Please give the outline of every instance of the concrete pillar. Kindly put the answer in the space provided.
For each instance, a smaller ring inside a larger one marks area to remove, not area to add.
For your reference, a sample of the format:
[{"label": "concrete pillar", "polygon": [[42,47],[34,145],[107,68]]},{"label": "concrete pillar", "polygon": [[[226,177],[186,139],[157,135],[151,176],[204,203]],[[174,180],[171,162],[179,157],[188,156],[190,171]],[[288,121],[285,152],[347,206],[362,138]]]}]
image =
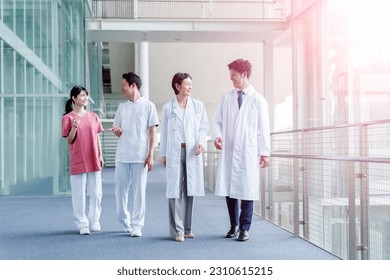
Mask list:
[{"label": "concrete pillar", "polygon": [[147,41],[143,41],[138,43],[138,67],[137,71],[142,80],[142,86],[140,91],[143,96],[147,99],[149,99],[149,44]]}]

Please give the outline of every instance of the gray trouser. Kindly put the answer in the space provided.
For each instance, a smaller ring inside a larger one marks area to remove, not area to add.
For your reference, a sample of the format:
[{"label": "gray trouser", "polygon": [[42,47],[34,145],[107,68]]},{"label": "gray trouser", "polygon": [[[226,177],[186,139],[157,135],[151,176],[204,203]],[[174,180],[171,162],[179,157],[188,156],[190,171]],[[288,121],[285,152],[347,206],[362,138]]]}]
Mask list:
[{"label": "gray trouser", "polygon": [[169,232],[170,236],[174,237],[179,235],[183,235],[191,233],[192,227],[192,219],[194,196],[187,196],[187,181],[186,158],[186,152],[184,147],[181,150],[180,179],[180,198],[169,198]]}]

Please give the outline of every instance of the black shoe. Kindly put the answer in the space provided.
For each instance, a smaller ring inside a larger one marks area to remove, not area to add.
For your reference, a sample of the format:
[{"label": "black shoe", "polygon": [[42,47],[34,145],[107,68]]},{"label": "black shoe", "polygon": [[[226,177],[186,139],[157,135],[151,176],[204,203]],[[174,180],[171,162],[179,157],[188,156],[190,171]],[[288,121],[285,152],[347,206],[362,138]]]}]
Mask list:
[{"label": "black shoe", "polygon": [[245,241],[249,240],[250,236],[249,238],[249,232],[246,230],[240,230],[239,237],[238,236],[238,241]]},{"label": "black shoe", "polygon": [[238,232],[238,227],[236,226],[232,226],[228,232],[227,233],[225,237],[228,238],[232,238],[236,236]]}]

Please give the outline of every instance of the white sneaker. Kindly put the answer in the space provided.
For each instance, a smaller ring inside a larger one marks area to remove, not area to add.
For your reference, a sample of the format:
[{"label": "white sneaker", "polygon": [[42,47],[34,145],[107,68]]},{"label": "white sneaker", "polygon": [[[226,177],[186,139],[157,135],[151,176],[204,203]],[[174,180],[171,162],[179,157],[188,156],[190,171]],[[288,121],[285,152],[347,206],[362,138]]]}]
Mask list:
[{"label": "white sneaker", "polygon": [[87,227],[83,227],[85,228],[81,228],[80,231],[80,235],[89,235],[90,233],[89,228]]},{"label": "white sneaker", "polygon": [[133,228],[132,233],[131,231],[131,236],[134,237],[141,237],[142,235],[142,233],[141,228]]},{"label": "white sneaker", "polygon": [[97,232],[101,231],[101,226],[99,222],[95,222],[91,224],[90,227],[91,231]]},{"label": "white sneaker", "polygon": [[129,227],[125,227],[124,230],[125,233],[132,233],[132,228]]},{"label": "white sneaker", "polygon": [[175,237],[175,241],[180,242],[184,242],[184,238],[186,238],[182,235],[179,235]]}]

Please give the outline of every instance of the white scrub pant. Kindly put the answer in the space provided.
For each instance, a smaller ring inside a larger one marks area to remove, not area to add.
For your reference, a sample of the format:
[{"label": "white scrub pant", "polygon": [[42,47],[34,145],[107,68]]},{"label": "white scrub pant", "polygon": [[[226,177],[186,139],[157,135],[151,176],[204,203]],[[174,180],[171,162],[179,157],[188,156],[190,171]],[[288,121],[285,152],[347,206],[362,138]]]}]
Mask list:
[{"label": "white scrub pant", "polygon": [[[70,180],[72,192],[73,215],[76,225],[79,230],[85,227],[89,227],[89,224],[99,222],[101,213],[102,187],[101,175],[101,171],[92,172],[79,174],[70,176]],[[88,196],[90,197],[89,202],[89,210],[86,216],[86,210],[87,204],[86,197]]]},{"label": "white scrub pant", "polygon": [[180,175],[180,198],[170,198],[168,207],[169,211],[169,232],[170,236],[175,237],[181,235],[186,235],[192,233],[192,218],[193,214],[194,196],[187,196],[187,181],[186,158],[186,153],[185,148],[181,148]]},{"label": "white scrub pant", "polygon": [[[116,162],[115,173],[115,192],[117,211],[117,218],[122,225],[127,228],[141,228],[144,226],[145,214],[146,194],[147,172],[147,167],[145,167],[143,163],[124,163]],[[133,200],[132,198],[131,212],[128,210],[129,194],[131,190]]]}]

